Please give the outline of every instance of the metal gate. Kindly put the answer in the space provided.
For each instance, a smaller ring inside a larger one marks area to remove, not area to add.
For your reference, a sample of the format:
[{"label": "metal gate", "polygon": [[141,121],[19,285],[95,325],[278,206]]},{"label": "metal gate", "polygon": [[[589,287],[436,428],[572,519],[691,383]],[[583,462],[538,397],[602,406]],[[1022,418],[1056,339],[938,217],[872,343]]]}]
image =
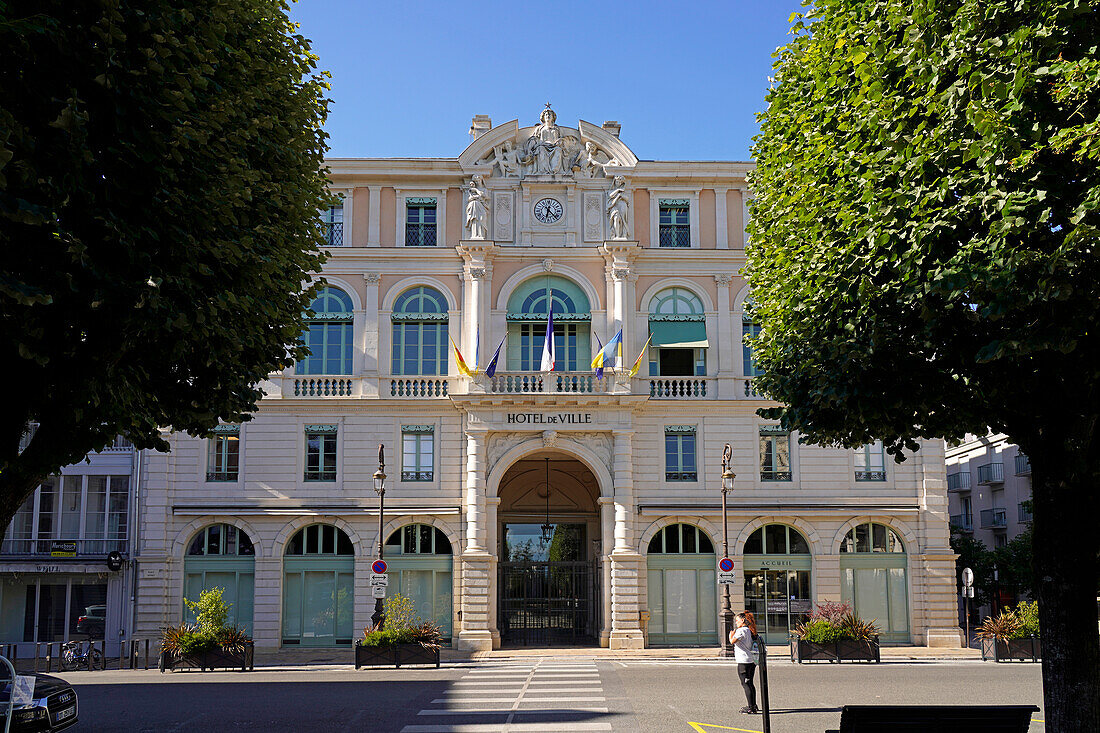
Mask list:
[{"label": "metal gate", "polygon": [[528,646],[578,645],[595,643],[600,623],[599,565],[593,562],[505,562],[499,564],[499,622],[502,644]]}]

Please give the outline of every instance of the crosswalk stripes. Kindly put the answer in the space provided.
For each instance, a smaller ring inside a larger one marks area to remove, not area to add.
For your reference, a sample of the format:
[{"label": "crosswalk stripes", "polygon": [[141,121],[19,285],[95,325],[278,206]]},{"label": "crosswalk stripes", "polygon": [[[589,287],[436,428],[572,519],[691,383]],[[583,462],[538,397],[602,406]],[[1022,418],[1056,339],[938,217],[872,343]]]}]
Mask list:
[{"label": "crosswalk stripes", "polygon": [[539,662],[523,664],[490,665],[473,669],[462,676],[443,697],[435,699],[417,714],[424,722],[405,726],[400,733],[546,733],[564,730],[598,733],[612,730],[611,723],[596,719],[608,712],[600,674],[594,662]]}]

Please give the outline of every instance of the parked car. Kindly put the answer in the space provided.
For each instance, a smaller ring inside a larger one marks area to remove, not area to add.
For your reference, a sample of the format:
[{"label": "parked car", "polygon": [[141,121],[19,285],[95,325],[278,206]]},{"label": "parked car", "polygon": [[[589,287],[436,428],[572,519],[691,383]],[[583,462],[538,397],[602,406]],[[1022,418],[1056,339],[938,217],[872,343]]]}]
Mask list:
[{"label": "parked car", "polygon": [[78,617],[76,627],[76,632],[80,634],[84,634],[95,639],[99,639],[104,638],[106,618],[106,605],[93,605],[85,608],[85,614]]},{"label": "parked car", "polygon": [[[50,733],[68,728],[78,721],[78,703],[76,693],[68,683],[57,677],[45,674],[35,674],[35,686],[30,704],[17,705],[14,709],[10,729],[11,733]],[[8,680],[0,693],[0,731],[6,721],[8,699],[11,693],[11,680]]]}]

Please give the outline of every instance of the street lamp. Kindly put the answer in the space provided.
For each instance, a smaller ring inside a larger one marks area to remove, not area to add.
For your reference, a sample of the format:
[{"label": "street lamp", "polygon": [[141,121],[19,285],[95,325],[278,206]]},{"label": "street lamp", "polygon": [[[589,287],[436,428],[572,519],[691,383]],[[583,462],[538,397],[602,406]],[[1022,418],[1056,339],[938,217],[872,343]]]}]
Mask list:
[{"label": "street lamp", "polygon": [[[384,445],[380,443],[378,455],[379,469],[373,474],[374,488],[379,497],[378,553],[378,559],[383,559],[384,547],[384,503],[386,472],[385,474]],[[375,603],[375,611],[371,618],[374,628],[381,629],[385,619],[383,600],[380,596]]]},{"label": "street lamp", "polygon": [[[724,448],[723,455],[722,488],[723,558],[729,557],[728,544],[727,497],[734,487],[735,474],[731,467],[732,452],[730,444],[726,443]],[[729,641],[729,636],[733,623],[733,612],[731,606],[729,584],[723,583],[722,588],[722,606],[721,615],[722,627],[720,657],[734,657],[734,651]]]}]

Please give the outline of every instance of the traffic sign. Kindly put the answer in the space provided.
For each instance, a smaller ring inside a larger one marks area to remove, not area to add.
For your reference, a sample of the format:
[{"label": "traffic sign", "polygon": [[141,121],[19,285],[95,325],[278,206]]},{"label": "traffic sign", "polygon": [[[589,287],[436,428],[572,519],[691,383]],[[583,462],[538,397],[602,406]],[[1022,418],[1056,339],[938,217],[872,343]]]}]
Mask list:
[{"label": "traffic sign", "polygon": [[964,568],[962,572],[962,577],[964,586],[968,587],[972,587],[974,583],[974,574],[972,568]]},{"label": "traffic sign", "polygon": [[386,586],[376,585],[372,587],[372,597],[376,599],[382,599],[386,597]]},{"label": "traffic sign", "polygon": [[373,562],[371,566],[373,573],[380,574],[386,573],[388,566],[386,562],[382,559],[378,559]]},{"label": "traffic sign", "polygon": [[388,586],[388,575],[384,574],[378,574],[372,573],[370,576],[370,586]]},{"label": "traffic sign", "polygon": [[718,565],[719,571],[726,573],[733,571],[734,567],[734,561],[728,557],[724,557],[719,560]]},{"label": "traffic sign", "polygon": [[718,585],[734,585],[736,582],[736,573],[733,571],[719,571],[717,574]]}]

